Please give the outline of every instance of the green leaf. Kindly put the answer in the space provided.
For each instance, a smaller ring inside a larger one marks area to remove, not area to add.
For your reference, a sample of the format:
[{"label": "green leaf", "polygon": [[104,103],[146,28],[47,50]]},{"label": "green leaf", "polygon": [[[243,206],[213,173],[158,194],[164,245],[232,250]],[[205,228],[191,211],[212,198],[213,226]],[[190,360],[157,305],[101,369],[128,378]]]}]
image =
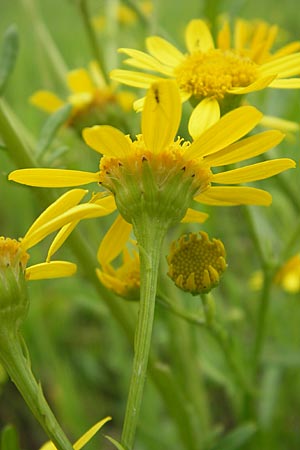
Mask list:
[{"label": "green leaf", "polygon": [[6,31],[4,35],[1,54],[0,57],[0,96],[3,92],[6,84],[13,70],[16,60],[19,47],[19,37],[17,29],[15,25],[11,25]]},{"label": "green leaf", "polygon": [[55,136],[58,130],[66,121],[70,115],[72,107],[70,104],[65,105],[49,117],[42,128],[36,149],[38,158],[42,156],[45,152],[51,143]]},{"label": "green leaf", "polygon": [[107,435],[105,435],[105,438],[109,440],[118,450],[126,450],[120,443],[111,437]]},{"label": "green leaf", "polygon": [[256,425],[253,423],[248,423],[238,427],[234,430],[218,441],[217,444],[213,446],[210,450],[234,450],[241,449],[252,436],[256,433],[257,429]]},{"label": "green leaf", "polygon": [[8,425],[2,430],[1,435],[1,447],[0,445],[1,450],[20,450],[18,435],[14,427],[10,425]]}]

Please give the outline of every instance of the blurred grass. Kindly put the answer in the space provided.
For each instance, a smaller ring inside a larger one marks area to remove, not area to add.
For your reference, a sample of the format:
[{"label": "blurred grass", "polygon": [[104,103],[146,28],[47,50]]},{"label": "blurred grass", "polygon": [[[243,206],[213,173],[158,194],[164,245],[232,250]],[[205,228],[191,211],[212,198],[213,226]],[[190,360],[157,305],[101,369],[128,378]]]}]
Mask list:
[{"label": "blurred grass", "polygon": [[[30,284],[31,308],[24,330],[31,352],[34,372],[41,379],[48,397],[66,431],[75,439],[96,421],[108,414],[113,416],[113,422],[105,427],[105,432],[118,438],[124,411],[132,359],[131,349],[119,328],[79,269],[79,275],[71,280],[38,281]],[[34,5],[45,23],[68,69],[85,66],[92,57],[80,17],[76,0],[16,0],[12,2],[1,0],[0,30],[1,36],[11,23],[16,23],[20,34],[21,46],[16,66],[5,93],[5,99],[33,135],[37,137],[46,116],[29,104],[28,98],[36,89],[47,88],[64,96],[65,87],[39,40],[28,5]],[[299,294],[287,294],[274,286],[263,357],[265,372],[261,375],[262,395],[256,406],[262,430],[250,450],[298,450],[300,446],[300,373],[300,315]],[[253,271],[260,268],[259,259],[250,237],[242,208],[211,209],[210,219],[202,228],[211,235],[222,239],[227,249],[229,268],[220,287],[216,292],[218,315],[235,337],[239,359],[247,371],[247,356],[252,347],[259,295],[245,287]],[[163,362],[174,371],[178,363],[175,347],[180,344],[181,333],[186,333],[193,352],[195,369],[201,372],[207,389],[208,402],[216,429],[233,429],[243,418],[241,399],[220,349],[207,332],[173,318],[158,306],[153,346]],[[258,1],[234,0],[175,2],[154,2],[154,19],[151,25],[151,33],[161,32],[184,50],[184,29],[188,20],[205,15],[215,22],[217,14],[225,13],[247,19],[258,18],[280,25],[282,42],[299,39],[300,14],[294,0],[286,0],[283,4],[272,0]],[[15,168],[5,150],[0,150],[0,193],[1,197],[0,235],[21,237],[33,220],[42,210],[33,189],[7,182],[7,174]],[[255,222],[270,257],[276,259],[293,231],[293,226],[299,219],[299,213],[281,189],[275,177],[258,185],[273,192],[273,205],[269,208],[253,208]],[[183,449],[168,413],[152,384],[147,383],[137,449],[142,450]],[[11,383],[4,382],[0,393],[0,428],[10,421],[15,424],[21,436],[22,447],[27,450],[37,449],[46,438],[34,421]],[[117,28],[113,33],[109,26],[98,34],[110,70],[122,61],[114,51],[119,47],[132,47],[143,50],[147,29],[139,24]],[[280,116],[300,122],[299,92],[269,90],[248,98],[266,113]],[[63,167],[91,169],[99,160],[73,133],[61,130],[58,138],[70,148],[66,155],[54,164]],[[110,219],[81,224],[81,230],[95,251],[109,224]],[[197,313],[200,308],[197,299],[175,292],[165,274],[165,264],[163,260],[162,284],[185,309]],[[291,157],[299,162],[299,133],[290,141],[285,141],[273,154]],[[297,196],[299,191],[299,169],[282,175]],[[198,226],[182,225],[170,231],[165,250],[167,255],[169,242],[181,232],[198,231]],[[90,0],[92,14],[107,14],[109,2]],[[86,449],[111,448],[111,444],[96,439]],[[32,252],[32,261],[45,256],[45,247]],[[68,248],[60,251],[61,258],[75,259]],[[299,251],[300,244],[297,240],[293,252]]]}]

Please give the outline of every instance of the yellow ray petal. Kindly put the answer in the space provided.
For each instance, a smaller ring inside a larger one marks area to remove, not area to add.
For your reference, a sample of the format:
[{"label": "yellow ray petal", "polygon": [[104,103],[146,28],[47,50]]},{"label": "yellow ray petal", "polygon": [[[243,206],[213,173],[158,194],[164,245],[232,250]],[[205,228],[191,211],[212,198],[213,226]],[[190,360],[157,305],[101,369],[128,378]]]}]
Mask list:
[{"label": "yellow ray petal", "polygon": [[47,236],[62,227],[68,223],[78,220],[97,217],[104,216],[108,214],[106,210],[100,206],[93,204],[84,204],[73,207],[64,213],[56,217],[40,227],[39,229],[27,236],[22,239],[21,243],[24,249],[28,249],[35,245]]},{"label": "yellow ray petal", "polygon": [[275,52],[269,59],[270,60],[276,59],[279,57],[291,54],[297,52],[300,48],[300,41],[295,41],[286,45]]},{"label": "yellow ray petal", "polygon": [[97,423],[91,428],[79,439],[73,444],[73,449],[76,450],[82,450],[80,449],[86,445],[92,438],[105,424],[106,423],[112,419],[108,416],[102,420]]},{"label": "yellow ray petal", "polygon": [[203,212],[200,212],[196,210],[189,208],[188,208],[186,213],[184,217],[181,221],[183,223],[202,223],[206,221],[209,216],[209,215]]},{"label": "yellow ray petal", "polygon": [[188,159],[202,157],[214,153],[239,139],[251,130],[258,123],[262,116],[262,115],[256,108],[249,106],[242,106],[226,114],[215,124],[208,129],[196,140],[192,144],[186,151],[184,156]]},{"label": "yellow ray petal", "polygon": [[79,93],[88,92],[92,94],[95,90],[92,79],[91,79],[90,75],[86,69],[80,68],[81,69],[77,69],[70,71],[67,75],[67,83],[70,90],[74,93]]},{"label": "yellow ray petal", "polygon": [[296,53],[298,54],[287,55],[263,64],[260,66],[259,71],[262,75],[273,74],[277,74],[279,78],[283,78],[292,76],[300,74],[300,53]]},{"label": "yellow ray petal", "polygon": [[237,187],[228,186],[224,187],[212,187],[194,198],[195,201],[208,205],[229,206],[241,205],[242,204],[267,206],[271,204],[272,200],[272,196],[267,192],[263,190],[255,188],[249,187],[239,186]]},{"label": "yellow ray petal", "polygon": [[98,251],[97,256],[99,263],[103,266],[110,263],[114,259],[120,254],[125,245],[129,238],[130,233],[132,229],[132,225],[125,221],[119,214],[117,218],[110,228],[104,237],[99,247]]},{"label": "yellow ray petal", "polygon": [[8,179],[28,186],[45,187],[67,187],[83,185],[99,181],[99,177],[98,172],[94,173],[81,171],[60,169],[32,168],[34,169],[22,169],[14,171],[9,174]]},{"label": "yellow ray petal", "polygon": [[126,54],[132,58],[124,61],[125,63],[138,68],[157,71],[165,75],[169,76],[173,74],[173,70],[172,69],[161,64],[156,59],[149,55],[143,52],[134,49],[120,48],[118,51]]},{"label": "yellow ray petal", "polygon": [[62,227],[57,234],[53,240],[50,246],[47,254],[46,261],[49,262],[52,257],[59,249],[67,239],[72,232],[76,227],[78,225],[79,221],[74,221]]},{"label": "yellow ray petal", "polygon": [[179,126],[181,115],[181,101],[178,88],[176,82],[171,80],[167,80],[155,83],[150,88],[147,94],[143,109],[141,125],[143,135],[146,147],[153,153],[158,153],[171,143],[173,141]]},{"label": "yellow ray petal", "polygon": [[288,89],[299,89],[300,87],[300,78],[291,78],[289,79],[276,79],[270,83],[269,87],[273,88]]},{"label": "yellow ray petal", "polygon": [[245,46],[249,36],[249,31],[248,22],[245,22],[247,21],[241,19],[237,19],[235,23],[234,38],[234,48],[238,50],[243,50]]},{"label": "yellow ray petal", "polygon": [[108,156],[118,158],[126,158],[130,153],[130,142],[121,131],[111,126],[107,125],[98,125],[91,127],[84,129],[82,134],[85,141],[91,148],[95,150],[99,153]]},{"label": "yellow ray petal", "polygon": [[148,74],[139,72],[123,70],[116,69],[110,72],[110,77],[111,79],[122,83],[131,86],[141,88],[148,89],[151,84],[155,82],[160,80],[162,78],[155,75]]},{"label": "yellow ray petal", "polygon": [[71,276],[76,272],[77,268],[76,264],[64,261],[52,261],[50,262],[40,263],[27,268],[25,272],[25,276],[27,280],[33,280],[46,279],[59,278]]},{"label": "yellow ray petal", "polygon": [[133,107],[136,112],[141,112],[144,106],[145,98],[146,97],[143,97],[139,99],[135,101],[134,100]]},{"label": "yellow ray petal", "polygon": [[58,216],[71,208],[79,203],[83,197],[88,191],[83,189],[74,189],[67,192],[62,195],[54,202],[44,211],[40,215],[34,222],[28,230],[24,237],[29,236],[33,232],[52,219]]},{"label": "yellow ray petal", "polygon": [[103,193],[101,193],[93,196],[93,197],[90,201],[90,203],[94,203],[104,208],[108,211],[108,214],[116,210],[117,209],[114,196],[112,194],[110,195],[103,196]]},{"label": "yellow ray petal", "polygon": [[205,158],[205,162],[208,162],[212,166],[216,167],[234,163],[248,159],[261,154],[278,144],[283,139],[285,135],[279,131],[275,130],[272,130],[263,132],[257,135],[246,138],[227,147],[214,154],[210,155]]},{"label": "yellow ray petal", "polygon": [[290,168],[294,168],[296,165],[294,161],[290,159],[286,158],[276,159],[262,162],[229,171],[216,174],[212,176],[212,181],[218,183],[230,184],[234,184],[255,181],[265,179],[277,174]]},{"label": "yellow ray petal", "polygon": [[249,85],[245,87],[241,87],[233,88],[229,89],[227,92],[232,94],[241,95],[260,90],[264,89],[269,86],[270,86],[274,79],[276,78],[276,74],[272,74],[272,75],[263,76],[259,78],[255,81]]},{"label": "yellow ray petal", "polygon": [[222,50],[226,50],[230,49],[231,43],[230,27],[229,24],[228,20],[225,20],[223,25],[221,29],[218,34],[217,39],[217,47]]},{"label": "yellow ray petal", "polygon": [[191,54],[192,53],[197,51],[201,51],[205,52],[209,50],[214,48],[214,42],[210,31],[207,25],[203,20],[199,19],[195,19],[190,21],[186,29],[185,39],[187,48]]},{"label": "yellow ray petal", "polygon": [[33,94],[30,98],[30,103],[39,108],[49,113],[52,113],[56,111],[60,108],[65,104],[60,98],[53,93],[48,91],[40,90]]},{"label": "yellow ray petal", "polygon": [[195,141],[207,128],[208,128],[218,121],[220,117],[220,109],[218,101],[214,98],[208,97],[201,101],[193,110],[189,120],[188,127],[189,133]]},{"label": "yellow ray petal", "polygon": [[157,36],[153,36],[146,39],[146,45],[149,53],[162,63],[173,68],[177,66],[184,59],[184,55],[174,46],[164,39]]}]

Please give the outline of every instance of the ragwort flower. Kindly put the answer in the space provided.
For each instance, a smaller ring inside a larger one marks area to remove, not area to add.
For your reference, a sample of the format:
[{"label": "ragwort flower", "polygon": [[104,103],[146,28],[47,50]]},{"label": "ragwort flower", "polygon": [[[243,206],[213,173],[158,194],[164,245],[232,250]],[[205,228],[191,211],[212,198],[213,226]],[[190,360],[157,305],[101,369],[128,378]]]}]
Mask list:
[{"label": "ragwort flower", "polygon": [[67,73],[66,78],[67,85],[69,89],[69,94],[64,101],[52,92],[45,90],[40,90],[34,93],[29,99],[32,104],[48,113],[53,113],[65,105],[69,103],[72,107],[71,115],[69,121],[69,125],[75,124],[83,118],[87,116],[98,123],[101,119],[104,123],[107,119],[107,113],[109,106],[119,105],[123,111],[129,111],[132,107],[135,96],[129,91],[117,92],[116,88],[113,84],[107,85],[98,64],[94,61],[89,64],[89,70],[82,68],[75,69]]},{"label": "ragwort flower", "polygon": [[[146,212],[152,217],[156,217],[170,225],[180,221],[191,222],[203,222],[208,215],[191,208],[193,199],[198,203],[227,206],[245,204],[267,205],[271,204],[271,195],[263,190],[238,184],[265,179],[295,166],[294,160],[283,158],[261,162],[231,170],[215,173],[212,167],[221,167],[243,161],[261,154],[280,142],[284,136],[281,132],[274,130],[241,139],[258,124],[263,114],[250,105],[238,108],[220,118],[218,114],[207,114],[207,108],[198,109],[198,117],[192,116],[189,123],[189,130],[194,139],[192,143],[175,137],[181,117],[181,102],[177,86],[174,81],[166,80],[153,84],[148,93],[142,115],[142,134],[133,140],[115,128],[106,125],[87,128],[83,131],[83,138],[89,146],[101,154],[100,169],[94,173],[81,171],[58,169],[23,169],[12,172],[9,176],[10,180],[33,186],[56,187],[77,186],[96,182],[105,187],[116,200],[116,206],[125,220],[132,224]],[[109,201],[112,196],[99,199],[98,204]]]},{"label": "ragwort flower", "polygon": [[[183,53],[170,43],[161,37],[153,36],[147,38],[146,44],[149,54],[134,49],[120,48],[119,51],[130,57],[125,62],[135,68],[153,72],[157,74],[126,70],[114,70],[110,73],[112,79],[128,85],[147,89],[150,85],[163,77],[167,77],[175,80],[180,90],[182,101],[191,99],[195,105],[205,99],[210,99],[210,108],[218,109],[218,102],[224,111],[232,109],[232,105],[237,106],[240,102],[241,95],[269,87],[283,89],[300,88],[300,77],[290,78],[300,73],[300,53],[296,53],[300,47],[300,42],[293,42],[271,54],[271,50],[278,31],[277,26],[270,26],[263,22],[256,24],[241,20],[235,22],[234,32],[231,33],[229,23],[225,21],[223,27],[219,32],[215,43],[206,22],[200,19],[190,20],[186,28],[185,37],[187,53]],[[143,103],[143,99],[136,102],[136,108],[140,109]]]}]

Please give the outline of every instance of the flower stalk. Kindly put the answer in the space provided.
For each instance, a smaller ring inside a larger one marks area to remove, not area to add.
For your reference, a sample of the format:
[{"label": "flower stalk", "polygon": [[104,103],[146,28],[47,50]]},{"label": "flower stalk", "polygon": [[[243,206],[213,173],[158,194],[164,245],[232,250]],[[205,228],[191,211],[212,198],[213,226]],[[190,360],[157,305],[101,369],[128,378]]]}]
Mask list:
[{"label": "flower stalk", "polygon": [[133,448],[142,400],[147,370],[151,341],[154,317],[158,272],[162,245],[168,225],[154,218],[152,218],[146,213],[143,218],[133,225],[139,246],[140,252],[140,264],[141,286],[140,306],[135,335],[134,356],[130,385],[124,421],[121,441],[126,450],[132,450]]}]

